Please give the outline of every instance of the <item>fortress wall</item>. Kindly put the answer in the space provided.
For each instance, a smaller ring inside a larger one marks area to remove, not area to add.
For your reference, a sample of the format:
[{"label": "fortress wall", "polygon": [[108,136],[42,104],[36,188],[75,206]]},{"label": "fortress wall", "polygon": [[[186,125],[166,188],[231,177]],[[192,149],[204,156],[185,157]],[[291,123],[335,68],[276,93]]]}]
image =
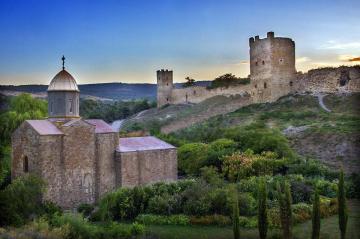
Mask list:
[{"label": "fortress wall", "polygon": [[245,85],[229,86],[228,88],[222,87],[220,87],[212,89],[207,89],[206,87],[196,86],[188,87],[180,89],[173,89],[171,97],[171,103],[173,104],[186,103],[186,102],[191,103],[198,103],[209,98],[219,95],[229,96],[234,95],[242,95],[246,93],[246,92],[250,90],[250,84]]},{"label": "fortress wall", "polygon": [[314,92],[335,93],[360,92],[360,66],[356,66],[350,67],[343,66],[336,68],[327,68],[311,70],[307,73],[303,74],[298,74],[294,82],[295,82],[296,92]]}]

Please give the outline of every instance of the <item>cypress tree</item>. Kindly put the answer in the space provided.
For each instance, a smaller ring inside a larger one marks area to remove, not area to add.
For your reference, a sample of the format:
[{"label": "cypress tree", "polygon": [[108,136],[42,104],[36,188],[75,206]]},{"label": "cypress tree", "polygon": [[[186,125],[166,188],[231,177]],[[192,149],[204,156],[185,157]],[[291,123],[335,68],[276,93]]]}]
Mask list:
[{"label": "cypress tree", "polygon": [[260,239],[266,239],[267,235],[268,226],[267,213],[267,192],[265,179],[262,179],[259,184],[258,195],[258,223],[259,235]]},{"label": "cypress tree", "polygon": [[320,200],[319,193],[317,189],[315,189],[314,201],[313,202],[312,221],[312,239],[319,239],[320,233]]},{"label": "cypress tree", "polygon": [[339,226],[341,234],[341,239],[345,239],[347,223],[348,217],[346,205],[345,191],[344,184],[344,174],[343,169],[341,169],[339,177],[338,190],[338,208],[339,222]]},{"label": "cypress tree", "polygon": [[278,191],[279,199],[280,211],[281,223],[283,234],[283,238],[286,239],[292,239],[292,213],[291,206],[292,202],[290,186],[288,182],[283,181],[282,186],[281,188],[279,184],[278,185]]},{"label": "cypress tree", "polygon": [[239,220],[239,212],[238,197],[238,193],[236,189],[234,191],[234,197],[233,214],[233,229],[234,239],[240,239],[240,235]]}]

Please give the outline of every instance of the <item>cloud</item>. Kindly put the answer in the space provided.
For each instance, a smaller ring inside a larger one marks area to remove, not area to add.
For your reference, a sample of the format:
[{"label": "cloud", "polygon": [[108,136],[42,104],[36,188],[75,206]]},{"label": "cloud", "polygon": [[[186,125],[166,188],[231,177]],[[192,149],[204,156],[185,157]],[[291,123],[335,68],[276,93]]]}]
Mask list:
[{"label": "cloud", "polygon": [[358,41],[355,42],[341,43],[334,41],[328,41],[328,42],[320,47],[320,49],[338,50],[355,49],[360,49],[360,42]]},{"label": "cloud", "polygon": [[350,62],[360,62],[360,57],[355,57],[347,60]]},{"label": "cloud", "polygon": [[360,62],[360,58],[359,56],[349,55],[339,55],[338,58],[340,61],[351,62]]},{"label": "cloud", "polygon": [[297,59],[296,57],[296,62],[299,63],[308,62],[312,60],[308,57],[298,57]]}]

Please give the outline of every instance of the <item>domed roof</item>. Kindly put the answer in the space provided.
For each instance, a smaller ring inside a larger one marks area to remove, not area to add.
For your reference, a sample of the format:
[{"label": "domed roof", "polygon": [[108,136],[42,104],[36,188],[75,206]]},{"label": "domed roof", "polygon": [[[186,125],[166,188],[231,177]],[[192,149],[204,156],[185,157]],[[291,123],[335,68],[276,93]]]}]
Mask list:
[{"label": "domed roof", "polygon": [[79,92],[79,90],[76,82],[72,75],[65,70],[64,69],[58,73],[52,80],[50,83],[47,91],[75,91]]}]

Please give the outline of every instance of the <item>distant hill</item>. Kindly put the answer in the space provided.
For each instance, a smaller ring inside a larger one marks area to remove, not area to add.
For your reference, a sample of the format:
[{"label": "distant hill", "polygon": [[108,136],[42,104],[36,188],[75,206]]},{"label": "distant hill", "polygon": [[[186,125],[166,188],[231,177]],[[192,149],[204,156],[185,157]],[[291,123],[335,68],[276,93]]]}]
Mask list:
[{"label": "distant hill", "polygon": [[[82,96],[91,96],[101,98],[116,100],[122,100],[143,99],[156,100],[156,84],[149,84],[141,83],[137,84],[123,83],[102,83],[100,84],[88,84],[78,85]],[[45,93],[47,89],[48,85],[21,85],[17,86],[11,85],[0,85],[0,92],[24,92],[41,95]],[[210,84],[210,81],[199,81],[195,84],[201,86],[206,86]],[[176,83],[174,88],[182,88],[182,83]]]}]

